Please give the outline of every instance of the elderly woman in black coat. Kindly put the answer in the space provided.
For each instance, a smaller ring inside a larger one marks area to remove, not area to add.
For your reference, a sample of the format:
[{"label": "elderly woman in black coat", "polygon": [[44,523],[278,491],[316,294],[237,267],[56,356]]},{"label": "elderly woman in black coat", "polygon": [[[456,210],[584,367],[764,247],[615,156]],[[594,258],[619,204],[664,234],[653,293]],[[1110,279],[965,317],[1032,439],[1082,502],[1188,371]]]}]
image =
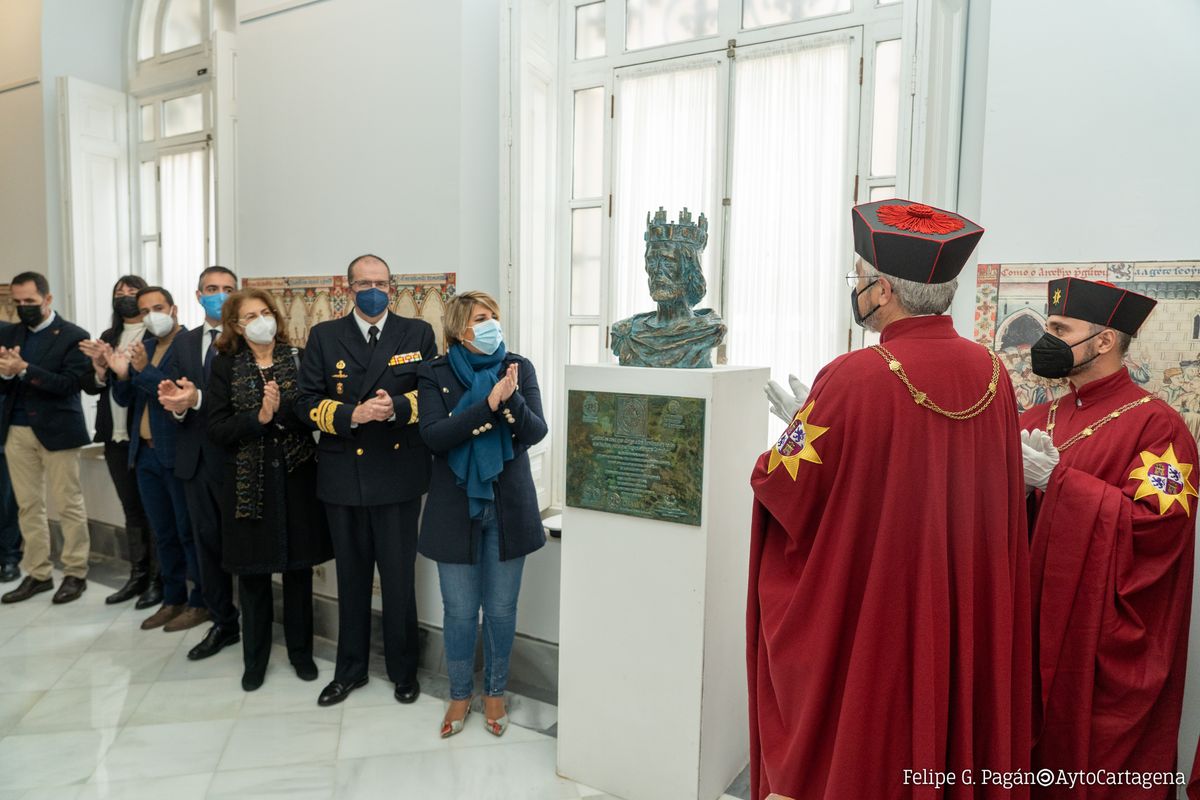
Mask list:
[{"label": "elderly woman in black coat", "polygon": [[215,345],[219,353],[213,360],[209,389],[210,437],[227,450],[222,499],[222,548],[224,569],[239,576],[239,599],[243,618],[244,690],[253,691],[263,684],[271,647],[273,614],[271,573],[282,573],[285,640],[290,661],[300,679],[311,681],[319,675],[313,659],[312,567],[333,557],[325,513],[316,497],[316,450],[309,430],[294,414],[300,350],[288,344],[284,325],[272,297],[264,291],[248,288],[227,298],[222,311],[222,332]]},{"label": "elderly woman in black coat", "polygon": [[546,544],[527,451],[547,434],[535,372],[528,360],[505,350],[496,301],[483,291],[457,294],[445,311],[448,353],[421,366],[418,375],[420,433],[433,454],[430,485],[421,525],[418,552],[437,562],[444,609],[444,640],[452,697],[440,730],[443,739],[461,731],[470,708],[474,682],[474,655],[480,608],[483,612],[485,670],[483,704],[486,730],[501,737],[509,724],[503,700],[516,625],[516,610],[525,556]]}]

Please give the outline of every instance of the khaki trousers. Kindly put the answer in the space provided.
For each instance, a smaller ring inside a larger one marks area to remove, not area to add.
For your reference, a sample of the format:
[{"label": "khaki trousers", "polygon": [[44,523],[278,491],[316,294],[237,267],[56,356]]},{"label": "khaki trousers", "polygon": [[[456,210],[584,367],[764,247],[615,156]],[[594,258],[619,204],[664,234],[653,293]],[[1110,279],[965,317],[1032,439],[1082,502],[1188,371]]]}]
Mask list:
[{"label": "khaki trousers", "polygon": [[6,456],[15,497],[19,508],[19,523],[24,543],[23,571],[40,581],[51,578],[50,533],[47,520],[46,497],[48,491],[58,508],[64,541],[62,556],[65,575],[83,578],[87,576],[90,541],[87,517],[80,481],[80,448],[55,451],[46,450],[29,426],[11,425],[5,444]]}]

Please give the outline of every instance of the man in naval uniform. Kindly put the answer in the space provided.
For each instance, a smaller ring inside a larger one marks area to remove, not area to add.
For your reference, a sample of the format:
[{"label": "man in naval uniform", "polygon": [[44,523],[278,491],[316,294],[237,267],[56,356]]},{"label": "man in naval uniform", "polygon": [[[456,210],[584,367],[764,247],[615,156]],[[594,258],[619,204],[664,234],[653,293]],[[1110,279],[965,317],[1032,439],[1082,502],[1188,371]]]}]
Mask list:
[{"label": "man in naval uniform", "polygon": [[339,618],[338,650],[334,679],[320,693],[318,705],[332,706],[366,683],[369,657],[373,571],[377,565],[382,588],[384,651],[388,677],[395,685],[396,701],[407,704],[417,700],[418,629],[414,585],[414,568],[421,497],[428,485],[431,457],[418,432],[417,369],[421,362],[437,356],[434,330],[424,321],[404,318],[388,311],[394,292],[387,264],[377,256],[363,255],[350,263],[347,274],[355,308],[351,314],[312,327],[301,367],[298,414],[319,430],[318,496],[326,508],[336,559]]}]

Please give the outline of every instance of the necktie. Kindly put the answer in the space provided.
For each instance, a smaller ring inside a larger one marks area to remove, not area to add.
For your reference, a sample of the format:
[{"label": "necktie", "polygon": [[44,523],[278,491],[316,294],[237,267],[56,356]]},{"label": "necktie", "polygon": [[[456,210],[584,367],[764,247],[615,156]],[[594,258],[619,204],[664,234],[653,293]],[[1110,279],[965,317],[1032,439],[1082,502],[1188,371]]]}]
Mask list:
[{"label": "necktie", "polygon": [[368,328],[369,340],[368,342],[369,348],[373,353],[378,341],[379,327],[373,325]]},{"label": "necktie", "polygon": [[211,366],[214,350],[213,346],[219,331],[215,328],[209,330],[210,338],[205,354],[203,362],[203,370],[206,382],[211,373]]}]

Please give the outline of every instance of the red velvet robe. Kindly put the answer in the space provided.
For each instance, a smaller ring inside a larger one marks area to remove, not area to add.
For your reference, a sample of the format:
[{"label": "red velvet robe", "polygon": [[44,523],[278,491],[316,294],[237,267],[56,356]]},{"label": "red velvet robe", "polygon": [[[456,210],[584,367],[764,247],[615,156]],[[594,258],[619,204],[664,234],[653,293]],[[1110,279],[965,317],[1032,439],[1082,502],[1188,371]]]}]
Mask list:
[{"label": "red velvet robe", "polygon": [[[1035,708],[1034,770],[1174,772],[1183,695],[1192,589],[1197,448],[1181,417],[1163,401],[1156,399],[1123,413],[1063,453],[1045,492],[1032,495],[1031,576],[1037,668],[1034,679],[1042,701]],[[1053,434],[1058,445],[1122,406],[1148,395],[1122,370],[1062,397]],[[1174,798],[1174,787],[1162,786],[1151,792],[1128,786],[1099,787],[1055,785],[1034,790],[1034,797],[1078,800]],[[1021,415],[1023,429],[1047,428],[1048,404],[1042,404]],[[1155,463],[1178,462],[1182,469],[1172,475]],[[1166,505],[1152,481],[1167,486]]]},{"label": "red velvet robe", "polygon": [[[918,406],[878,353],[863,349],[840,357],[821,371],[794,427],[799,429],[780,462],[780,444],[760,458],[751,480],[755,492],[748,605],[748,641],[752,798],[760,800],[772,791],[799,800],[886,800],[898,798],[1023,798],[1028,789],[1005,790],[998,787],[918,785],[904,770],[963,771],[1028,769],[1029,760],[1031,669],[1027,534],[1016,405],[1010,382],[1001,368],[996,398],[981,415],[959,422]],[[908,318],[887,326],[881,341],[903,364],[913,384],[946,410],[964,409],[983,396],[993,371],[985,349],[956,335],[949,316]]]}]

